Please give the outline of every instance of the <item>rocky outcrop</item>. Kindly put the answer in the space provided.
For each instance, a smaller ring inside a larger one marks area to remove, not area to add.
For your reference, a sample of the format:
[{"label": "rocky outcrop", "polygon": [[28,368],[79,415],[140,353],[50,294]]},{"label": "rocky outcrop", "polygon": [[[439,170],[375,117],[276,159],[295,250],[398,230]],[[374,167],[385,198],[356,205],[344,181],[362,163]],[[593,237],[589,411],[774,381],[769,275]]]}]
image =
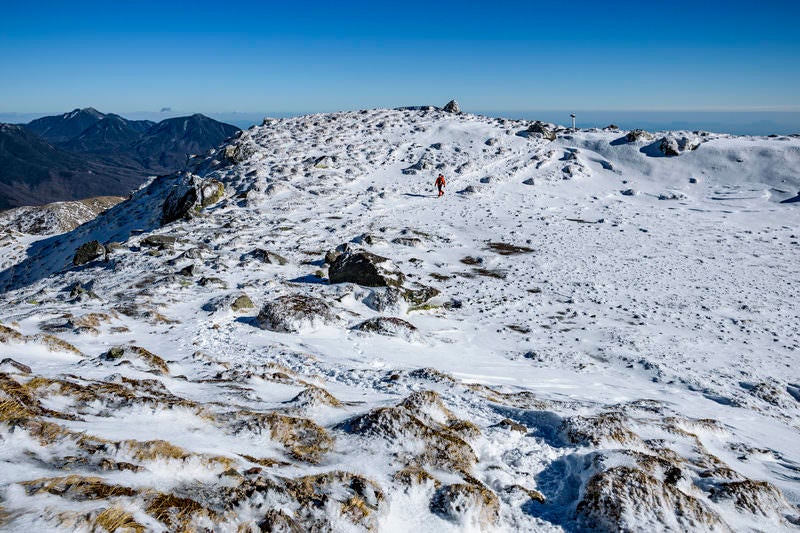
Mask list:
[{"label": "rocky outcrop", "polygon": [[625,138],[627,142],[633,142],[648,141],[653,140],[654,136],[650,133],[644,130],[640,129],[635,129],[630,131],[626,134]]},{"label": "rocky outcrop", "polygon": [[554,125],[542,122],[537,120],[528,127],[524,132],[529,136],[532,134],[541,138],[553,141],[556,140],[556,129]]},{"label": "rocky outcrop", "polygon": [[343,253],[332,261],[329,270],[329,279],[331,284],[348,282],[370,287],[400,287],[404,283],[405,277],[396,266],[387,258],[363,250]]},{"label": "rocky outcrop", "polygon": [[659,150],[666,156],[677,156],[686,151],[691,151],[695,150],[700,146],[701,142],[699,138],[695,137],[669,135],[661,138],[659,145]]},{"label": "rocky outcrop", "polygon": [[451,100],[443,107],[443,111],[450,113],[461,113],[460,107],[457,101],[455,100]]},{"label": "rocky outcrop", "polygon": [[287,295],[274,299],[264,305],[257,317],[258,324],[263,329],[280,332],[290,332],[295,333],[321,326],[335,320],[333,309],[325,300],[303,295]]},{"label": "rocky outcrop", "polygon": [[74,256],[72,261],[73,265],[77,266],[85,264],[98,259],[104,257],[105,253],[105,247],[96,240],[94,240],[83,244],[79,247]]},{"label": "rocky outcrop", "polygon": [[199,210],[219,202],[224,196],[224,187],[222,183],[213,179],[202,180],[195,176],[189,176],[183,183],[176,186],[167,196],[162,207],[161,225],[165,225],[181,219],[190,218]]}]

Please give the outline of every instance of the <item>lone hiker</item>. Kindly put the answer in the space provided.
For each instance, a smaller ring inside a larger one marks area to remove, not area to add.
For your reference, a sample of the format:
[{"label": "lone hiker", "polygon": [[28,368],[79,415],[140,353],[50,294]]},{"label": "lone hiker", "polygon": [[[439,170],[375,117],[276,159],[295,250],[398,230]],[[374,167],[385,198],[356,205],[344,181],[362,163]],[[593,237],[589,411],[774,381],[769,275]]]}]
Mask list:
[{"label": "lone hiker", "polygon": [[444,188],[446,184],[445,177],[441,174],[439,174],[435,182],[435,184],[438,189],[438,197],[440,197],[445,194],[444,193]]}]

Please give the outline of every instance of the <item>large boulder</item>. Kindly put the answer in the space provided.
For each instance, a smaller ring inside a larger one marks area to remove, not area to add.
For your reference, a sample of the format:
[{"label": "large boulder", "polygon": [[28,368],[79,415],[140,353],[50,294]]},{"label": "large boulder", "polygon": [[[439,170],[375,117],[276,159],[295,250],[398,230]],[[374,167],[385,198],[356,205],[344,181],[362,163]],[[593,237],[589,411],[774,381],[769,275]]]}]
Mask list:
[{"label": "large boulder", "polygon": [[285,295],[266,303],[261,310],[257,317],[258,324],[263,329],[280,332],[291,332],[295,333],[318,327],[335,320],[333,309],[326,301],[313,297],[301,295]]},{"label": "large boulder", "polygon": [[701,143],[699,138],[695,137],[669,135],[661,138],[659,145],[659,150],[666,156],[679,156],[682,152],[696,150]]},{"label": "large boulder", "polygon": [[530,136],[530,134],[534,134],[544,139],[547,139],[552,141],[556,140],[556,134],[554,126],[537,120],[528,127],[524,132]]},{"label": "large boulder", "polygon": [[443,111],[450,113],[459,113],[461,112],[460,107],[457,101],[455,100],[451,100],[443,107]]},{"label": "large boulder", "polygon": [[104,256],[106,251],[103,245],[101,245],[97,239],[80,245],[73,258],[73,265],[77,266],[82,265],[100,258]]},{"label": "large boulder", "polygon": [[216,203],[224,197],[224,187],[222,183],[213,179],[202,180],[195,176],[190,176],[185,182],[173,188],[165,200],[162,209],[161,224],[165,225],[178,220],[192,217],[198,210]]},{"label": "large boulder", "polygon": [[333,260],[329,269],[329,283],[344,283],[348,282],[370,287],[401,287],[405,279],[403,273],[389,259],[363,250],[344,252]]}]

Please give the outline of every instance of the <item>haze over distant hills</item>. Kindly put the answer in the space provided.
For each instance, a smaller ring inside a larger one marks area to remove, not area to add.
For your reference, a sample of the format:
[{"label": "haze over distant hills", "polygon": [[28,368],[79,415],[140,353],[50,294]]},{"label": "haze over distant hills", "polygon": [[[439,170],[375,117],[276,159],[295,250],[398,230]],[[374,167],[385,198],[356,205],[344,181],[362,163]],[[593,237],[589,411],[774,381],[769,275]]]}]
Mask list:
[{"label": "haze over distant hills", "polygon": [[148,176],[166,174],[181,169],[184,165],[188,154],[202,153],[218,145],[238,131],[237,127],[214,120],[200,114],[184,117],[170,118],[157,123],[149,120],[130,120],[115,114],[104,114],[93,108],[83,108],[61,115],[39,118],[25,125],[3,124],[0,128],[0,210],[25,205],[35,205],[64,200],[72,200],[101,195],[124,195],[142,183]]}]

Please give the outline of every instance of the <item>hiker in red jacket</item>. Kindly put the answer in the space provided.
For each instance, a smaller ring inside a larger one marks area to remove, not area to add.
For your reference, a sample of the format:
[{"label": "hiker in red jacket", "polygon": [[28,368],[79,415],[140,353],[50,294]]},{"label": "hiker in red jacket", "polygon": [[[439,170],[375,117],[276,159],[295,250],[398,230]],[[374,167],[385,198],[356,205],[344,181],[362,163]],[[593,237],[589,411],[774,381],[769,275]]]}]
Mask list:
[{"label": "hiker in red jacket", "polygon": [[440,173],[435,182],[435,184],[438,189],[438,197],[440,197],[444,194],[444,190],[443,190],[446,184],[445,177],[441,174]]}]

